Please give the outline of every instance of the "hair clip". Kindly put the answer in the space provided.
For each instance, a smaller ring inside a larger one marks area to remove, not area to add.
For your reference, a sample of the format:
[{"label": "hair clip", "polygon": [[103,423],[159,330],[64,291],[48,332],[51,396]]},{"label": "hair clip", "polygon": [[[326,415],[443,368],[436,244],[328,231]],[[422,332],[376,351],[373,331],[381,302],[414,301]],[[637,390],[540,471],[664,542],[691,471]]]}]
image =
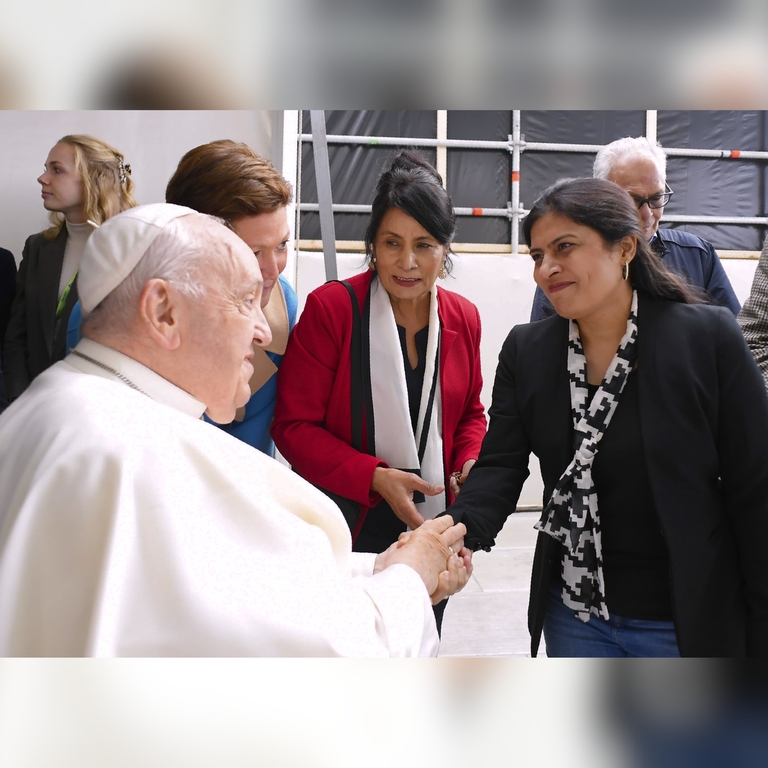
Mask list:
[{"label": "hair clip", "polygon": [[121,186],[125,184],[129,175],[131,175],[131,168],[130,164],[126,164],[121,156],[116,155],[119,171],[120,179]]}]

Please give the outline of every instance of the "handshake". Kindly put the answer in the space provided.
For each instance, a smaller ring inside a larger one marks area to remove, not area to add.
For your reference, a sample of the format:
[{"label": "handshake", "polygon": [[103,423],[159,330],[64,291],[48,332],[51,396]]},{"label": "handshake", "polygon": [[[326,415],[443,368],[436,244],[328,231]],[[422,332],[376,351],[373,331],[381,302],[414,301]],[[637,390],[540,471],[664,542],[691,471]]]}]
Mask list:
[{"label": "handshake", "polygon": [[454,525],[453,520],[448,514],[434,519],[426,521],[414,530],[402,533],[397,541],[386,550],[378,555],[375,562],[374,573],[398,563],[407,565],[414,569],[423,580],[433,605],[463,589],[472,573],[472,553],[463,544],[466,527],[461,523]]}]

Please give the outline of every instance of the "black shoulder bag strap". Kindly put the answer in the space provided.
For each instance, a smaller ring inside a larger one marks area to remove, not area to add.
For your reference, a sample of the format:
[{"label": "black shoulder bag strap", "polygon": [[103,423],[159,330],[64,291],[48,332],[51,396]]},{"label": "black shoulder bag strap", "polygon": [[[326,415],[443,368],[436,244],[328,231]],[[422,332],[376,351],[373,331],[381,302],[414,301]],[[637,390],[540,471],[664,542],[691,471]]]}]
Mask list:
[{"label": "black shoulder bag strap", "polygon": [[346,288],[350,296],[352,308],[352,325],[350,359],[351,357],[350,386],[351,430],[352,447],[363,453],[362,426],[362,416],[364,404],[364,386],[362,336],[362,324],[359,303],[354,290],[350,283],[346,281],[338,281]]}]

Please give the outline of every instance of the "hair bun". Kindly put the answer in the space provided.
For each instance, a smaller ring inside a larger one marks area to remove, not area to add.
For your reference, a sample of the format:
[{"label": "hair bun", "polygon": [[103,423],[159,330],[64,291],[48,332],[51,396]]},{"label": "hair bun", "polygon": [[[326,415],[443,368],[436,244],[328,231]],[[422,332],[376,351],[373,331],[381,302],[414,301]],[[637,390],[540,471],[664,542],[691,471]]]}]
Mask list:
[{"label": "hair bun", "polygon": [[422,171],[429,175],[430,179],[442,187],[443,182],[442,178],[432,165],[419,153],[412,149],[404,149],[399,151],[390,158],[382,174],[382,178],[387,175],[400,171],[410,172],[416,170]]}]

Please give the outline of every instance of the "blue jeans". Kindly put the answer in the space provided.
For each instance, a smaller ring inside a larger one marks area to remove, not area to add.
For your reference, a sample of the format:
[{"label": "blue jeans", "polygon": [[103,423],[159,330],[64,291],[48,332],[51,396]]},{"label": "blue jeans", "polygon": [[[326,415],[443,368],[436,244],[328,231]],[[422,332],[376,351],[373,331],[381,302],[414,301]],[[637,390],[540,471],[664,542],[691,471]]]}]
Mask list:
[{"label": "blue jeans", "polygon": [[563,604],[560,586],[550,587],[543,629],[547,657],[679,657],[680,653],[677,644],[673,622],[632,619],[611,615],[607,621],[591,614],[588,622],[581,621],[572,610]]}]

